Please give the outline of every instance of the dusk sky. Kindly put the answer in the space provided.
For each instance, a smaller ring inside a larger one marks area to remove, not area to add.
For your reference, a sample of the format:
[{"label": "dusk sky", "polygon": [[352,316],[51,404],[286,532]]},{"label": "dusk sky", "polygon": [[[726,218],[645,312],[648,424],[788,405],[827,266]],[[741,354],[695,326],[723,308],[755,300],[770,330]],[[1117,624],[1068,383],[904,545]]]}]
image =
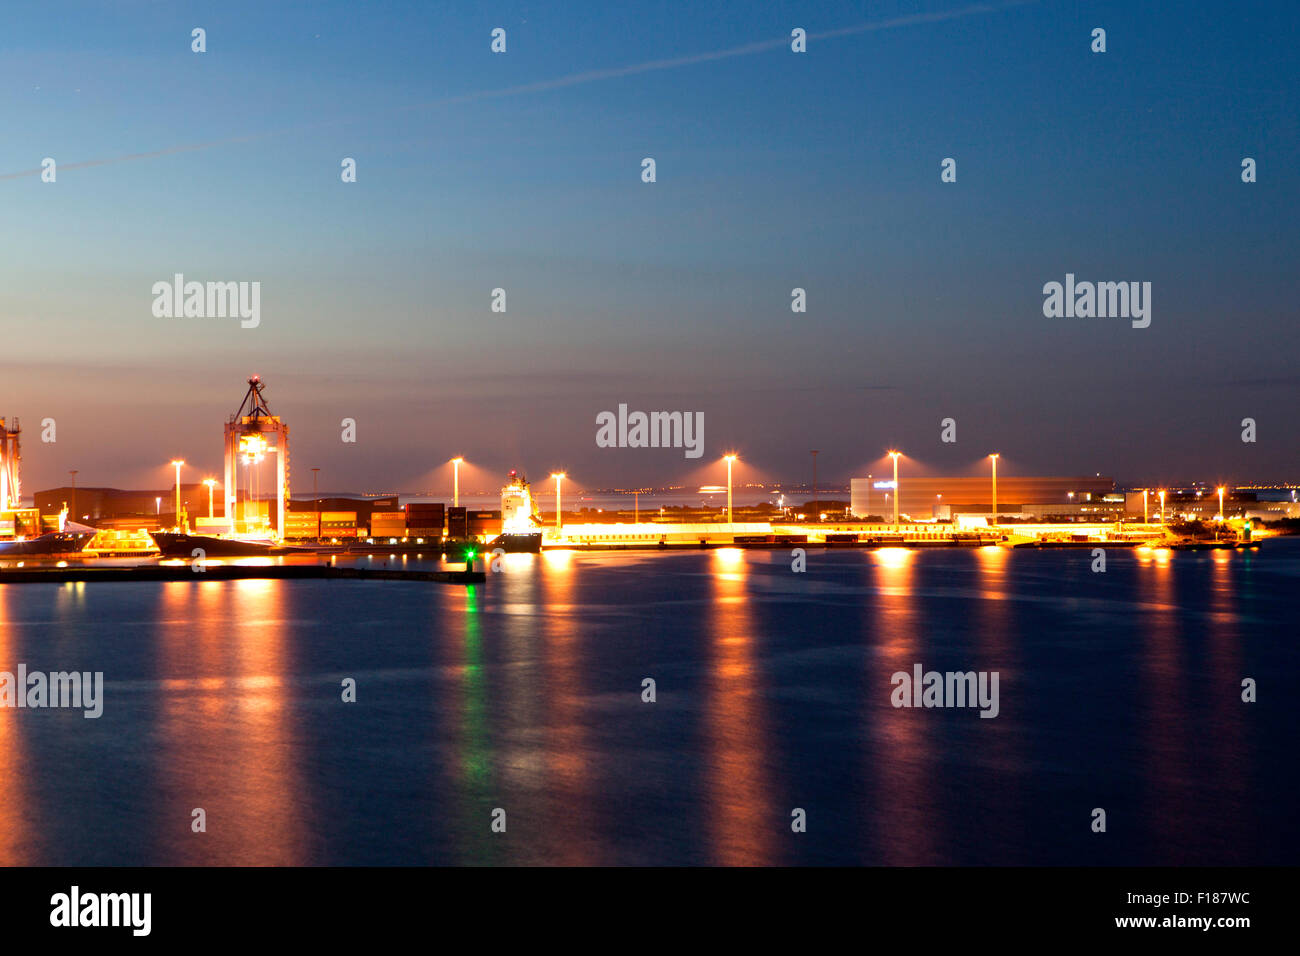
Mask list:
[{"label": "dusk sky", "polygon": [[[813,447],[822,482],[848,482],[897,445],[925,470],[968,472],[994,449],[1020,474],[1108,473],[1125,482],[1297,480],[1297,180],[1300,11],[1294,3],[753,3],[706,11],[665,3],[178,3],[115,1],[7,8],[0,34],[5,136],[0,137],[0,202],[6,227],[0,264],[0,414],[22,419],[25,493],[64,483],[76,467],[79,485],[167,487],[172,456],[220,475],[221,430],[255,372],[291,429],[294,492],[310,491],[310,466],[321,466],[321,489],[413,491],[446,484],[444,462],[457,453],[494,473],[519,466],[536,478],[564,466],[579,487],[724,478],[718,457],[735,448],[752,476],[808,481]],[[261,326],[251,330],[230,318],[155,318],[151,286],[177,273],[196,281],[260,281]],[[597,448],[596,414],[619,407],[705,413],[704,451]],[[1151,282],[1151,326],[1116,318],[1045,318],[1042,286],[1072,273],[1080,280]],[[808,53],[790,52],[792,28],[808,30]],[[357,419],[357,444],[340,442],[342,418]],[[940,443],[942,418],[957,419],[957,443]],[[357,183],[340,182],[342,158],[357,159]],[[1258,442],[1240,441],[1242,418],[1258,420]],[[506,28],[507,53],[490,52],[492,28]],[[807,313],[791,313],[793,287],[807,289]],[[57,443],[40,442],[40,421],[57,420]],[[943,158],[957,159],[957,182],[940,183]],[[206,29],[207,53],[191,53],[192,28]],[[1092,28],[1107,30],[1107,52],[1090,51]],[[1242,183],[1242,158],[1256,159],[1258,182]],[[57,182],[41,182],[42,158],[57,160]],[[507,313],[489,311],[496,287],[507,290]],[[655,158],[657,182],[641,182],[642,158]]]}]

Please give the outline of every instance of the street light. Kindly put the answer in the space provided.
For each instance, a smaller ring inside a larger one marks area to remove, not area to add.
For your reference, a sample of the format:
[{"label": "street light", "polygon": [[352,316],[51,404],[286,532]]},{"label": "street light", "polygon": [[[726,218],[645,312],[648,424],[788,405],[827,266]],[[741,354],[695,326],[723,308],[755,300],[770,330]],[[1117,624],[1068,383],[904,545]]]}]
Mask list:
[{"label": "street light", "polygon": [[733,520],[732,513],[732,467],[738,456],[735,454],[729,454],[724,456],[727,466],[727,523],[731,524]]},{"label": "street light", "polygon": [[209,494],[209,519],[213,519],[214,515],[213,490],[217,482],[215,478],[206,478],[202,483],[207,486]]},{"label": "street light", "polygon": [[1144,519],[1144,524],[1149,523],[1148,496],[1148,490],[1144,488],[1143,493]]},{"label": "street light", "polygon": [[999,453],[990,453],[988,457],[990,458],[992,465],[992,512],[993,524],[997,525],[997,461],[1000,456]]},{"label": "street light", "polygon": [[170,463],[176,468],[176,515],[177,529],[182,531],[180,518],[181,510],[181,475],[180,470],[186,461],[179,459],[175,459]]},{"label": "street light", "polygon": [[818,497],[817,478],[817,456],[820,450],[811,450],[813,474],[813,514],[817,515],[819,511],[817,497]]},{"label": "street light", "polygon": [[895,525],[899,524],[899,507],[898,460],[901,454],[900,452],[892,450],[887,453],[893,460],[893,522]]},{"label": "street light", "polygon": [[160,515],[161,499],[162,501],[161,495],[156,498],[156,513],[159,517]]},{"label": "street light", "polygon": [[453,507],[458,507],[458,477],[459,465],[465,460],[461,457],[456,457],[450,461],[453,465],[454,473]]},{"label": "street light", "polygon": [[313,475],[313,492],[314,508],[316,516],[317,531],[316,538],[320,538],[321,523],[320,504],[320,500],[318,494],[318,480],[319,466],[311,468]]},{"label": "street light", "polygon": [[561,472],[557,472],[550,475],[556,481],[556,531],[558,536],[562,528],[561,509],[561,481],[567,477],[566,473]]},{"label": "street light", "polygon": [[1163,525],[1165,521],[1165,503],[1166,493],[1164,489],[1158,491],[1160,503],[1160,523]]},{"label": "street light", "polygon": [[1217,489],[1219,500],[1219,512],[1218,519],[1220,522],[1224,521],[1224,501],[1225,487],[1220,485]]}]

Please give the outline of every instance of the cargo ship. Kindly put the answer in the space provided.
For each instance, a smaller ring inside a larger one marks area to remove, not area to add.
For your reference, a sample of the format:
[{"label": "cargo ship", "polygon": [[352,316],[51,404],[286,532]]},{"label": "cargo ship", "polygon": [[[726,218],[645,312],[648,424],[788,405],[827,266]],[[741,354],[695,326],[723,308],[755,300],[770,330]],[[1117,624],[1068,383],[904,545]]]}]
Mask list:
[{"label": "cargo ship", "polygon": [[217,537],[176,532],[150,532],[151,537],[163,557],[191,559],[195,557],[193,551],[201,549],[203,558],[222,557],[251,557],[271,555],[302,554],[312,553],[314,549],[281,545],[269,539],[261,539],[230,537]]},{"label": "cargo ship", "polygon": [[508,480],[501,493],[502,533],[490,541],[488,547],[492,549],[501,548],[507,553],[540,553],[542,535],[539,518],[536,514],[529,484],[523,474],[517,470],[510,470]]},{"label": "cargo ship", "polygon": [[67,521],[62,531],[51,532],[29,539],[20,539],[0,541],[0,557],[54,557],[81,553],[95,536],[97,529]]}]

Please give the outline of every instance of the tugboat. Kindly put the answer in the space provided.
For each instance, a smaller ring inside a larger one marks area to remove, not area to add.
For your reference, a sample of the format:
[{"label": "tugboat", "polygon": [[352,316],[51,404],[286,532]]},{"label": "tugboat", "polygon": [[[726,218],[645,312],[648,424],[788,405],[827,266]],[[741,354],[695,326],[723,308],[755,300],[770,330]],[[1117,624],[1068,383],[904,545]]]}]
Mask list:
[{"label": "tugboat", "polygon": [[501,493],[502,510],[502,533],[489,543],[488,548],[501,548],[508,553],[539,553],[542,539],[541,523],[535,511],[529,484],[522,473],[517,470],[510,470],[508,480]]}]

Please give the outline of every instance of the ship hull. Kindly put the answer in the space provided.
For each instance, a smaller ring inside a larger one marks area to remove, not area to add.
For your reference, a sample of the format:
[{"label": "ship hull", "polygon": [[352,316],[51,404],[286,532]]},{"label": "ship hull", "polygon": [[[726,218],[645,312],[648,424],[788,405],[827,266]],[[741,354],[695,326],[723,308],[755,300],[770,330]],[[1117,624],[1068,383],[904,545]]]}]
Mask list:
[{"label": "ship hull", "polygon": [[311,553],[311,549],[276,545],[270,542],[266,542],[164,532],[151,532],[150,536],[164,557],[192,559],[194,550],[203,550],[203,558],[224,557],[254,557],[258,556]]},{"label": "ship hull", "polygon": [[539,553],[541,549],[542,533],[537,531],[532,533],[502,533],[489,544],[490,549],[501,548],[507,553]]},{"label": "ship hull", "polygon": [[77,554],[83,551],[94,536],[94,532],[52,532],[29,540],[0,542],[0,557],[25,556],[39,557]]}]

